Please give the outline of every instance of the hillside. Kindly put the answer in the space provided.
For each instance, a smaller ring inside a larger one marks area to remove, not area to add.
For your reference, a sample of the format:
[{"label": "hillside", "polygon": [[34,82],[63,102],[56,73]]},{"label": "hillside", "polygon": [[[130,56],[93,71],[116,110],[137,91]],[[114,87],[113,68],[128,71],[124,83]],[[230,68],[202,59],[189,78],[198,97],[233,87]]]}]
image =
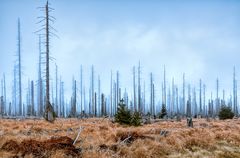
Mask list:
[{"label": "hillside", "polygon": [[[186,128],[186,120],[182,120],[181,122],[160,120],[154,123],[137,127],[130,127],[112,123],[109,119],[99,118],[92,118],[90,119],[58,119],[53,123],[49,123],[44,120],[32,119],[19,120],[5,119],[0,119],[0,157],[50,157],[54,158],[63,157],[81,157],[88,158],[119,157],[179,157],[234,157],[232,158],[240,157],[240,119],[226,120],[227,121],[211,120],[208,122],[204,119],[194,119],[194,128]],[[80,126],[82,130],[74,146],[72,144],[79,132]]]}]

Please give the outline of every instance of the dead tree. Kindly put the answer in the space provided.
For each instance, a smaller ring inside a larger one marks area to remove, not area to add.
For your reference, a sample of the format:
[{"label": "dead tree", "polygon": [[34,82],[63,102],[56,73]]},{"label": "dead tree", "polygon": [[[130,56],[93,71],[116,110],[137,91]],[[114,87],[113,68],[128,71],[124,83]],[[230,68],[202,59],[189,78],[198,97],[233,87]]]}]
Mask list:
[{"label": "dead tree", "polygon": [[3,84],[3,80],[1,78],[1,96],[0,105],[0,109],[1,115],[4,115],[4,107],[5,109],[4,104],[4,95],[3,92],[4,94],[3,90],[4,92],[3,88],[4,90],[3,86],[4,88]]},{"label": "dead tree", "polygon": [[45,12],[45,16],[43,17],[37,17],[41,20],[37,23],[41,23],[44,22],[43,26],[45,26],[38,31],[37,32],[45,31],[44,36],[45,34],[45,39],[46,41],[44,42],[46,50],[45,51],[45,61],[46,81],[46,92],[45,109],[44,118],[48,121],[53,122],[55,119],[55,113],[53,108],[50,102],[50,67],[49,63],[50,59],[50,52],[49,47],[50,39],[50,35],[57,36],[49,29],[54,30],[55,30],[50,24],[50,22],[52,22],[56,19],[50,15],[49,14],[50,12],[54,10],[55,9],[50,8],[49,5],[48,0],[45,6],[46,7],[40,7],[41,10]]},{"label": "dead tree", "polygon": [[196,98],[196,91],[195,86],[192,91],[193,93],[192,106],[192,114],[195,116],[193,117],[197,117],[198,112]]},{"label": "dead tree", "polygon": [[94,92],[94,101],[95,99],[94,104],[94,110],[95,108],[94,113],[95,118],[97,115],[97,101],[96,103],[97,98],[97,94],[98,93]]},{"label": "dead tree", "polygon": [[206,115],[207,112],[206,111],[206,86],[207,85],[203,84],[203,113],[205,117]]},{"label": "dead tree", "polygon": [[150,73],[150,111],[151,115],[155,115],[155,108],[154,103],[155,105],[154,100],[154,96],[155,98],[154,93],[154,86],[153,79],[153,75],[154,74]]},{"label": "dead tree", "polygon": [[187,107],[187,117],[192,117],[192,113],[191,110],[192,112],[191,107],[191,87],[189,83],[188,88],[188,94]]},{"label": "dead tree", "polygon": [[165,105],[166,107],[166,75],[165,64],[164,67],[164,76],[163,89],[163,98],[162,105]]},{"label": "dead tree", "polygon": [[[6,110],[7,106],[7,100],[6,97],[7,99],[6,94],[7,94],[6,91],[6,83],[5,74],[3,74],[3,88],[4,102],[4,106]],[[7,113],[7,112],[6,111],[6,113]]]},{"label": "dead tree", "polygon": [[34,104],[34,81],[31,81],[31,114],[32,116],[35,115]]},{"label": "dead tree", "polygon": [[172,118],[175,112],[175,91],[174,78],[172,78],[172,89],[171,102],[171,111],[170,112]]},{"label": "dead tree", "polygon": [[60,115],[61,117],[65,117],[65,108],[64,93],[64,83],[61,79],[61,76],[60,78],[60,93],[58,94],[60,94],[59,98],[60,102],[59,100],[60,109],[59,107],[60,111]]},{"label": "dead tree", "polygon": [[101,108],[101,112],[102,116],[106,116],[107,115],[106,106],[106,99],[104,94],[102,92],[101,97],[101,105],[102,103]]},{"label": "dead tree", "polygon": [[3,102],[4,98],[2,95],[0,98],[0,112],[2,113],[0,113],[3,117],[4,113],[4,100]]},{"label": "dead tree", "polygon": [[58,110],[59,106],[58,108],[58,67],[56,63],[55,64],[55,112],[58,113],[59,116]]},{"label": "dead tree", "polygon": [[185,115],[185,108],[186,110],[185,105],[185,72],[183,75],[183,88],[182,86],[183,89],[182,94],[183,92],[182,96],[183,94],[182,98],[183,96],[182,105],[182,115]]},{"label": "dead tree", "polygon": [[219,92],[219,81],[217,77],[216,82],[216,94],[215,107],[215,115],[218,115],[220,109],[220,105]]},{"label": "dead tree", "polygon": [[136,98],[136,91],[135,78],[135,65],[133,68],[133,95],[134,99],[133,97],[134,111],[138,110],[137,109]]},{"label": "dead tree", "polygon": [[213,105],[212,92],[211,93],[211,99],[209,100],[208,111],[208,115],[213,118]]},{"label": "dead tree", "polygon": [[152,89],[153,91],[152,94],[153,99],[152,97],[153,101],[152,99],[152,104],[153,108],[152,106],[153,112],[153,116],[155,117],[156,116],[155,109],[155,86],[153,82]]},{"label": "dead tree", "polygon": [[145,82],[144,80],[143,91],[143,113],[146,113],[146,98],[145,100],[146,96],[145,93],[146,95],[145,88]]},{"label": "dead tree", "polygon": [[141,101],[141,71],[140,62],[139,60],[138,73],[138,112],[142,112]]},{"label": "dead tree", "polygon": [[199,114],[202,118],[203,113],[202,110],[202,81],[200,78],[199,83]]},{"label": "dead tree", "polygon": [[95,106],[95,95],[94,92],[95,94],[94,89],[94,77],[95,79],[94,74],[94,67],[92,64],[91,73],[91,114],[95,114],[95,109],[96,111]]},{"label": "dead tree", "polygon": [[18,58],[17,62],[18,70],[18,97],[19,111],[19,115],[22,116],[23,114],[22,96],[22,88],[21,73],[21,37],[20,28],[21,30],[20,23],[20,19],[18,19],[18,56],[17,54]]},{"label": "dead tree", "polygon": [[42,66],[41,68],[42,61],[42,57],[41,42],[41,35],[39,35],[39,56],[38,71],[38,116],[42,116],[43,114],[43,88],[42,73]]},{"label": "dead tree", "polygon": [[110,116],[113,116],[113,97],[112,99],[113,95],[112,90],[113,86],[112,88],[112,81],[113,83],[112,78],[112,72],[111,70],[111,74],[110,87]]},{"label": "dead tree", "polygon": [[225,100],[225,90],[224,89],[222,90],[222,94],[221,107],[222,107],[226,105]]},{"label": "dead tree", "polygon": [[82,114],[84,112],[85,113],[87,108],[86,105],[87,105],[86,101],[86,97],[85,86],[83,88],[83,109],[85,110],[82,110]]},{"label": "dead tree", "polygon": [[126,89],[125,87],[124,94],[124,100],[127,107],[131,109],[129,110],[132,110],[129,106],[128,100],[129,102],[128,98],[128,94]]},{"label": "dead tree", "polygon": [[7,109],[6,104],[6,87],[5,78],[5,74],[3,74],[3,79],[1,79],[1,93],[2,99],[1,103],[0,110],[2,114],[7,114],[7,110],[6,107]]},{"label": "dead tree", "polygon": [[76,117],[76,106],[77,102],[76,97],[76,88],[77,90],[76,85],[76,81],[73,77],[72,89],[72,93],[71,106],[71,115],[72,117]]},{"label": "dead tree", "polygon": [[58,111],[59,115],[57,116],[62,117],[63,115],[63,109],[62,111],[63,103],[62,105],[63,100],[62,95],[63,97],[62,92],[63,94],[62,84],[62,80],[60,75],[59,86],[60,86],[59,89],[59,113]]},{"label": "dead tree", "polygon": [[80,96],[81,100],[80,105],[80,110],[82,113],[83,109],[83,71],[82,66],[81,64],[80,71]]},{"label": "dead tree", "polygon": [[17,76],[16,68],[16,64],[14,64],[13,76],[14,76],[13,82],[12,93],[12,103],[14,107],[14,116],[16,116],[18,112],[17,111],[17,78],[16,74]]},{"label": "dead tree", "polygon": [[116,103],[118,104],[120,100],[119,87],[119,71],[117,71],[116,74]]},{"label": "dead tree", "polygon": [[29,116],[31,115],[31,84],[29,78],[28,80],[28,85],[26,97],[26,107],[27,105],[26,109],[27,107],[26,115]]},{"label": "dead tree", "polygon": [[[98,74],[98,102],[97,109],[101,109],[100,108],[101,106],[101,86],[100,77]],[[100,111],[100,110],[98,111],[100,112],[101,112],[100,116],[102,115],[102,110]]]},{"label": "dead tree", "polygon": [[236,117],[238,115],[237,102],[237,83],[235,70],[235,66],[234,65],[233,74],[233,110]]},{"label": "dead tree", "polygon": [[117,85],[115,79],[113,81],[113,115],[117,114],[116,113],[117,99],[116,100],[117,96],[117,90],[116,89]]},{"label": "dead tree", "polygon": [[176,106],[176,109],[177,117],[179,117],[179,110],[178,97],[178,87],[176,85],[175,92],[176,96],[175,94],[176,101],[175,99]]}]

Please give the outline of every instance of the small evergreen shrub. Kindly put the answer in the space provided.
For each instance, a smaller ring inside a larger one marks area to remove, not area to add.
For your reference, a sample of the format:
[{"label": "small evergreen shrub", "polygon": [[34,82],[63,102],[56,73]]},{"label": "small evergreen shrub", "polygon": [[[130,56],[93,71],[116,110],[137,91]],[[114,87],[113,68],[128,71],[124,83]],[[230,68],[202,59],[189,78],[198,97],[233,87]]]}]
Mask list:
[{"label": "small evergreen shrub", "polygon": [[141,114],[138,112],[134,112],[131,116],[131,112],[130,111],[126,106],[123,99],[121,99],[119,105],[118,103],[117,113],[115,115],[115,121],[121,124],[131,125],[136,126],[140,126],[141,124]]},{"label": "small evergreen shrub", "polygon": [[136,126],[140,126],[141,124],[141,114],[138,112],[134,112],[131,119],[131,125]]},{"label": "small evergreen shrub", "polygon": [[162,104],[162,108],[160,113],[159,118],[164,118],[167,114],[166,105],[164,104]]},{"label": "small evergreen shrub", "polygon": [[234,113],[232,111],[231,107],[223,106],[222,105],[222,109],[221,107],[218,117],[219,115],[219,119],[223,120],[228,119],[232,119],[234,117]]},{"label": "small evergreen shrub", "polygon": [[123,99],[122,99],[119,104],[117,109],[117,113],[115,115],[115,121],[121,124],[130,124],[131,122],[131,116],[130,109],[129,111],[124,103]]}]

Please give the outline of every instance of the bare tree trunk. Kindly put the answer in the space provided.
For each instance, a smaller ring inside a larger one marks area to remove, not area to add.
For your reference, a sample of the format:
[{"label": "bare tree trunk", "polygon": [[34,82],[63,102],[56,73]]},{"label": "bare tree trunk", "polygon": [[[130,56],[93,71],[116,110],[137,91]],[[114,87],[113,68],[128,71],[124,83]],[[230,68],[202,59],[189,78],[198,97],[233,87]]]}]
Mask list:
[{"label": "bare tree trunk", "polygon": [[95,91],[94,96],[94,101],[95,99],[94,104],[94,110],[95,108],[94,112],[94,116],[97,117],[97,101],[96,103],[97,97],[97,93]]},{"label": "bare tree trunk", "polygon": [[72,93],[71,108],[71,115],[72,117],[76,117],[76,81],[73,77],[72,89]]},{"label": "bare tree trunk", "polygon": [[101,95],[101,116],[106,116],[106,106],[105,97],[103,93]]},{"label": "bare tree trunk", "polygon": [[92,101],[91,102],[92,110],[92,114],[95,114],[95,109],[96,111],[95,106],[95,101],[94,86],[94,67],[92,64],[91,78],[91,97]]},{"label": "bare tree trunk", "polygon": [[45,108],[46,106],[45,113],[45,119],[50,122],[53,122],[55,119],[54,111],[52,106],[50,102],[50,79],[49,75],[50,71],[49,68],[50,70],[49,63],[49,12],[48,1],[47,4],[45,6],[46,20],[45,18],[46,22],[46,103]]},{"label": "bare tree trunk", "polygon": [[199,92],[199,101],[200,113],[199,113],[201,116],[201,118],[203,114],[202,111],[202,81],[200,78],[199,85],[200,89],[199,87],[200,91]]},{"label": "bare tree trunk", "polygon": [[4,88],[3,84],[3,80],[1,78],[1,94],[0,107],[2,117],[4,114],[4,97],[3,94],[4,96],[3,92],[4,94],[3,90],[4,92],[3,88],[4,90],[3,86]]},{"label": "bare tree trunk", "polygon": [[91,117],[92,114],[92,106],[91,108],[92,104],[92,99],[91,88],[89,88],[89,97],[88,104],[89,104],[88,108],[88,112]]},{"label": "bare tree trunk", "polygon": [[113,90],[114,94],[114,110],[113,115],[117,114],[116,113],[116,112],[117,108],[116,110],[117,104],[117,99],[116,98],[117,94],[115,93],[117,93],[116,86],[116,82],[114,81],[113,89],[115,90]]},{"label": "bare tree trunk", "polygon": [[175,112],[175,92],[174,94],[175,91],[174,78],[172,78],[172,89],[171,102],[171,116],[173,116]]},{"label": "bare tree trunk", "polygon": [[64,93],[64,83],[62,80],[60,86],[61,84],[61,98],[62,112],[62,117],[65,117],[66,111],[65,106]]},{"label": "bare tree trunk", "polygon": [[21,110],[23,110],[22,101],[22,90],[21,75],[21,42],[20,27],[20,19],[18,19],[18,90],[19,100],[18,98],[19,104],[19,115],[23,115],[23,111]]},{"label": "bare tree trunk", "polygon": [[113,97],[112,90],[112,72],[111,70],[111,75],[110,88],[110,115],[113,116],[113,100],[112,95]]},{"label": "bare tree trunk", "polygon": [[196,90],[194,86],[193,91],[193,98],[192,103],[193,101],[192,105],[193,111],[192,111],[194,116],[197,116],[198,112],[196,98]]},{"label": "bare tree trunk", "polygon": [[146,98],[145,86],[145,82],[144,80],[144,84],[143,95],[143,111],[144,115],[146,112],[146,102],[145,98]]},{"label": "bare tree trunk", "polygon": [[81,64],[80,73],[80,94],[81,100],[80,105],[81,103],[80,108],[80,110],[82,114],[83,108],[83,71],[82,66]]},{"label": "bare tree trunk", "polygon": [[141,82],[140,78],[141,72],[140,62],[139,60],[138,73],[138,112],[142,112],[141,103]]},{"label": "bare tree trunk", "polygon": [[166,75],[165,64],[164,67],[164,77],[163,90],[163,103],[166,107]]},{"label": "bare tree trunk", "polygon": [[41,66],[42,62],[41,49],[41,37],[39,34],[39,60],[38,75],[38,116],[42,116],[43,114],[43,92],[42,77],[42,70]]},{"label": "bare tree trunk", "polygon": [[[3,88],[4,100],[4,104],[5,110],[7,110],[7,100],[6,97],[7,99],[6,94],[6,83],[5,74],[3,74]],[[6,113],[7,113],[8,112],[6,112]]]},{"label": "bare tree trunk", "polygon": [[16,71],[16,66],[14,63],[14,70],[13,74],[14,72],[13,76],[14,74],[13,86],[13,90],[12,94],[13,96],[12,97],[14,109],[14,115],[17,116],[17,95],[16,97],[17,93],[16,90],[17,92],[17,84],[16,77],[17,79],[16,74],[17,76]]},{"label": "bare tree trunk", "polygon": [[119,95],[119,71],[117,71],[116,76],[116,104],[118,104],[120,100]]},{"label": "bare tree trunk", "polygon": [[216,105],[215,110],[216,108],[215,115],[218,115],[220,106],[219,95],[219,81],[217,77],[216,84]]},{"label": "bare tree trunk", "polygon": [[206,109],[206,97],[205,93],[206,89],[206,85],[204,83],[203,86],[203,107],[204,111],[203,109],[204,113],[203,111],[204,115],[205,116],[206,116],[206,112],[207,114]]},{"label": "bare tree trunk", "polygon": [[186,112],[185,101],[185,72],[183,75],[183,92],[182,96],[183,94],[183,99],[182,110],[182,114],[185,115],[186,114],[185,110]]},{"label": "bare tree trunk", "polygon": [[153,98],[154,98],[153,94],[154,90],[153,87],[153,76],[151,72],[150,74],[150,111],[151,115],[154,115],[153,110]]},{"label": "bare tree trunk", "polygon": [[187,107],[187,117],[191,117],[192,116],[191,109],[191,87],[189,83],[188,88],[188,94]]},{"label": "bare tree trunk", "polygon": [[58,116],[59,116],[58,109],[59,108],[58,101],[58,67],[56,63],[55,66],[55,110],[57,114],[58,112]]},{"label": "bare tree trunk", "polygon": [[133,68],[133,98],[134,96],[133,101],[134,111],[138,110],[137,109],[136,100],[136,93],[135,80],[135,65]]},{"label": "bare tree trunk", "polygon": [[33,113],[35,112],[34,109],[34,83],[35,82],[31,81],[31,114],[32,116],[36,114]]},{"label": "bare tree trunk", "polygon": [[62,102],[62,84],[61,77],[60,75],[59,87],[60,85],[59,92],[59,96],[60,94],[59,99],[59,117],[62,117],[63,116],[62,105],[63,107]]},{"label": "bare tree trunk", "polygon": [[178,87],[176,85],[176,95],[175,93],[176,97],[175,96],[176,99],[175,101],[176,105],[176,112],[178,117],[179,115],[179,111],[178,98]]},{"label": "bare tree trunk", "polygon": [[152,97],[153,101],[152,100],[153,103],[153,115],[156,116],[155,109],[155,85],[154,84],[152,85],[153,93],[152,91],[153,95],[153,99]]},{"label": "bare tree trunk", "polygon": [[0,105],[1,109],[0,107],[1,113],[0,113],[3,117],[4,113],[4,100],[3,102],[4,99],[2,95],[0,98]]},{"label": "bare tree trunk", "polygon": [[[101,90],[100,87],[101,89],[100,85],[101,87],[100,76],[98,76],[98,104],[97,109],[100,109],[101,105]],[[102,110],[99,110],[100,113],[101,111],[101,114],[98,114],[101,116],[102,115]]]},{"label": "bare tree trunk", "polygon": [[83,105],[84,109],[84,113],[86,113],[86,108],[87,110],[86,103],[86,98],[85,87],[84,85],[83,92],[83,100],[84,98],[83,102],[84,106]]},{"label": "bare tree trunk", "polygon": [[235,67],[234,65],[233,74],[233,110],[236,117],[238,115],[237,104],[237,84],[235,71]]},{"label": "bare tree trunk", "polygon": [[[127,107],[130,108],[128,102],[128,94],[126,89],[125,87],[124,94],[124,101]],[[132,109],[131,108],[131,110],[132,110]]]}]

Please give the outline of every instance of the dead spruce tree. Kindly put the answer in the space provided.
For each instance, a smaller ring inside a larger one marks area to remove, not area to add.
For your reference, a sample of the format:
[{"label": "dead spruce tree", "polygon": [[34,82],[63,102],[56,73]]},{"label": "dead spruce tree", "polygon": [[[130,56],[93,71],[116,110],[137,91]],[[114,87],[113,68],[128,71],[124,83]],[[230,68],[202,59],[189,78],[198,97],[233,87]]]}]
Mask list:
[{"label": "dead spruce tree", "polygon": [[45,41],[44,43],[46,48],[45,53],[45,60],[46,68],[45,66],[46,76],[46,93],[45,108],[44,117],[47,121],[52,122],[55,120],[55,113],[53,107],[50,102],[50,75],[49,77],[50,71],[49,61],[50,59],[50,52],[49,48],[50,34],[54,36],[57,36],[52,32],[50,30],[51,27],[51,30],[55,30],[51,25],[50,27],[50,22],[52,22],[56,19],[48,14],[55,9],[50,8],[49,5],[48,0],[46,4],[44,7],[41,7],[39,8],[40,10],[45,12],[45,16],[39,17],[37,17],[41,20],[37,23],[44,23],[42,28],[38,31],[36,32],[42,32],[44,29],[45,33],[43,34],[45,37]]}]

